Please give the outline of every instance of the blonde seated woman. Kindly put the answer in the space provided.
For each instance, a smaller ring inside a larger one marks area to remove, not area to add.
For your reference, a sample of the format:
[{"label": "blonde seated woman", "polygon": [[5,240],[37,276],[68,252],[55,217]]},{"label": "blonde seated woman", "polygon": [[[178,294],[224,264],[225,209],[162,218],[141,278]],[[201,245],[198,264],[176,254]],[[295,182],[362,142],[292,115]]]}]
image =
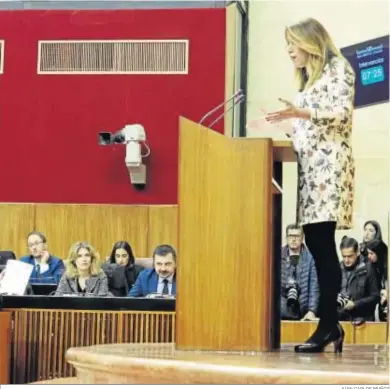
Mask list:
[{"label": "blonde seated woman", "polygon": [[66,264],[65,272],[60,281],[57,289],[55,293],[56,296],[72,295],[85,296],[107,296],[111,295],[108,289],[108,281],[107,277],[101,268],[99,256],[95,249],[89,244],[85,242],[78,242],[71,246]]}]

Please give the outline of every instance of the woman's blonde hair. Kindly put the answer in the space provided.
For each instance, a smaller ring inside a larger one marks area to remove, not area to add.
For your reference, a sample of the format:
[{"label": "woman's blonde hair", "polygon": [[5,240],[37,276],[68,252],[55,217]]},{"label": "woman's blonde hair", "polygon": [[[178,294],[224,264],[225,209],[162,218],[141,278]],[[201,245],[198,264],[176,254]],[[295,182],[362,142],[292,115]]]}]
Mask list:
[{"label": "woman's blonde hair", "polygon": [[341,58],[346,62],[346,60],[340,51],[335,45],[326,29],[316,20],[312,18],[308,18],[285,29],[285,38],[287,43],[291,43],[309,54],[308,61],[306,67],[309,71],[308,73],[304,68],[297,68],[296,73],[299,89],[301,91],[309,87],[321,77],[325,65],[334,57]]},{"label": "woman's blonde hair", "polygon": [[89,243],[85,242],[75,242],[71,247],[69,251],[68,257],[66,261],[66,275],[70,278],[75,278],[79,277],[79,273],[75,262],[78,256],[78,252],[82,249],[86,249],[90,253],[91,257],[91,261],[90,274],[93,275],[97,275],[102,272],[101,268],[100,257],[96,250]]}]

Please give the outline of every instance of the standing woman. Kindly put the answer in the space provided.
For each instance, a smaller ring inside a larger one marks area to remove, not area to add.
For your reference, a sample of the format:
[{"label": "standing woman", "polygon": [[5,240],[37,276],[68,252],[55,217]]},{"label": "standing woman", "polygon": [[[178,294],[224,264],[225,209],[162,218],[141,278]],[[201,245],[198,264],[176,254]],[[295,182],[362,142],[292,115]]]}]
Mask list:
[{"label": "standing woman", "polygon": [[334,342],[334,352],[341,352],[345,333],[338,321],[337,310],[337,296],[341,287],[341,273],[335,240],[335,229],[352,229],[354,182],[355,171],[351,143],[355,75],[353,70],[337,48],[326,30],[317,20],[310,18],[285,29],[285,35],[288,53],[295,67],[299,90],[294,103],[280,99],[287,107],[267,115],[266,120],[273,123],[288,119],[293,119],[291,136],[298,161],[298,179],[297,222],[303,226],[306,243],[315,260],[320,289],[319,312],[320,321],[315,331],[306,342],[295,347],[295,352],[322,352],[327,345]]}]

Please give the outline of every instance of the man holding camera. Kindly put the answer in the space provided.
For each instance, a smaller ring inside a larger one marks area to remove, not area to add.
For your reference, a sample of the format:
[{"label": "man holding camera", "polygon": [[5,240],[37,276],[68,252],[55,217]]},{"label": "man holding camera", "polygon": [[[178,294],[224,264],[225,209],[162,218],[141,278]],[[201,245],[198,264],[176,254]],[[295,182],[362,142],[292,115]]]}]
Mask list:
[{"label": "man holding camera", "polygon": [[339,320],[350,320],[356,323],[363,321],[375,321],[374,313],[376,305],[380,298],[378,285],[374,271],[370,262],[365,260],[363,256],[359,253],[359,243],[353,238],[345,236],[341,240],[340,248],[343,260],[341,264],[342,278],[341,290],[337,301],[339,313]]},{"label": "man holding camera", "polygon": [[319,298],[319,289],[317,275],[314,260],[308,249],[303,242],[303,232],[300,226],[291,223],[286,229],[287,245],[282,248],[281,279],[281,318],[284,320],[316,320]]}]

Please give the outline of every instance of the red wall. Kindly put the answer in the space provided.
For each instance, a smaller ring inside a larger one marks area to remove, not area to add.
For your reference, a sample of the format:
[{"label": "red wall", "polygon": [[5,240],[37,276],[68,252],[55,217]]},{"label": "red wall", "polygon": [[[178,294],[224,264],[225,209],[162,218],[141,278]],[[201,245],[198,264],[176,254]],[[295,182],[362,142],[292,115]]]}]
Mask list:
[{"label": "red wall", "polygon": [[[5,39],[5,55],[4,74],[0,76],[0,202],[107,203],[122,203],[177,204],[178,136],[178,116],[182,115],[197,121],[204,113],[224,99],[225,37],[225,9],[220,9],[201,10],[44,11],[0,11],[0,39]],[[165,39],[189,39],[190,59],[188,75],[167,75],[155,76],[133,75],[37,75],[37,40],[57,39]],[[116,131],[127,123],[140,123],[144,125],[152,152],[148,160],[148,188],[139,193],[130,185],[127,171],[124,164],[125,146],[102,147],[97,145],[97,132],[102,131]]]}]

